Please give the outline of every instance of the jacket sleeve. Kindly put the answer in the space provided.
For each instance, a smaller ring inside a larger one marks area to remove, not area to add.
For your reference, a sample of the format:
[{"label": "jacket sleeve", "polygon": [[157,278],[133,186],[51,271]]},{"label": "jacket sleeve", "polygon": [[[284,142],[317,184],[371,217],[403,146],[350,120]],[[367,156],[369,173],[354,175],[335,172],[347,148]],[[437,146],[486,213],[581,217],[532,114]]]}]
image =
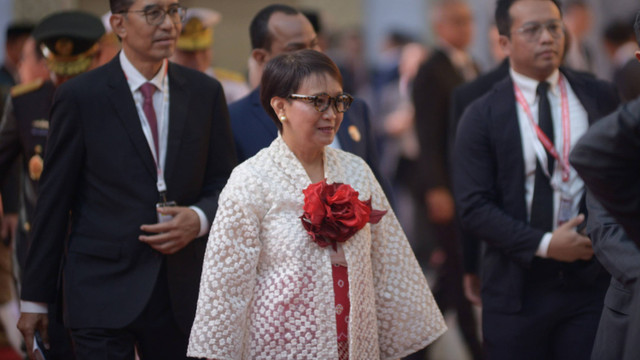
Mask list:
[{"label": "jacket sleeve", "polygon": [[22,300],[38,302],[53,302],[56,294],[57,277],[68,231],[70,215],[81,173],[85,149],[79,109],[73,89],[63,84],[57,91],[52,107],[49,135],[46,146],[43,172],[39,185],[39,196],[35,214],[31,242],[27,257],[25,270],[22,282]]},{"label": "jacket sleeve", "polygon": [[541,240],[545,232],[536,229],[506,213],[500,205],[500,194],[498,190],[497,174],[499,170],[494,146],[488,121],[490,116],[485,101],[480,100],[473,103],[464,114],[459,125],[454,149],[453,174],[454,193],[460,219],[463,227],[472,235],[485,241],[491,246],[499,249],[514,261],[524,267],[529,267]]},{"label": "jacket sleeve", "polygon": [[593,125],[587,133],[574,148],[570,156],[570,161],[594,196],[614,217],[623,227],[632,240],[640,245],[640,187],[640,115],[640,99],[626,105]]}]

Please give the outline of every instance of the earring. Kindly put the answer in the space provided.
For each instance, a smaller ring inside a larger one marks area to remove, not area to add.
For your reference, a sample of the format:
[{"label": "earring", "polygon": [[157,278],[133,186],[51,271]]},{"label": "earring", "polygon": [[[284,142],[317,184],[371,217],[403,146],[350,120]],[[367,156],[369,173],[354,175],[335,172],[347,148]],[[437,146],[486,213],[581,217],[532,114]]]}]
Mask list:
[{"label": "earring", "polygon": [[280,115],[279,118],[281,122],[283,122],[287,120],[287,117],[284,115]]}]

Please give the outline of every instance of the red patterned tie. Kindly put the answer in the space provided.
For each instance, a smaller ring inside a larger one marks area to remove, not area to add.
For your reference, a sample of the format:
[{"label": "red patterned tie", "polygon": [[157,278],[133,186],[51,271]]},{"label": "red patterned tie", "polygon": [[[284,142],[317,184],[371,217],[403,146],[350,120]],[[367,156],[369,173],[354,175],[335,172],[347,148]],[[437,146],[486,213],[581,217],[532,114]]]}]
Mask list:
[{"label": "red patterned tie", "polygon": [[140,88],[142,94],[144,99],[143,106],[143,110],[148,122],[151,129],[157,161],[159,162],[159,149],[158,128],[156,115],[153,104],[153,95],[156,90],[156,86],[149,82],[145,82]]}]

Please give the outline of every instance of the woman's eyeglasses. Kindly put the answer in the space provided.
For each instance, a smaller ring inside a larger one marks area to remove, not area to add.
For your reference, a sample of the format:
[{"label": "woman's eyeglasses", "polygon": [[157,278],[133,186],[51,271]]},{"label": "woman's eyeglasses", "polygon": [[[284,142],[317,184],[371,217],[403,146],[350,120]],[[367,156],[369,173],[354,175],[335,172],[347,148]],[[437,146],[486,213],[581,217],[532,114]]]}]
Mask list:
[{"label": "woman's eyeglasses", "polygon": [[323,93],[316,95],[307,95],[293,94],[289,95],[289,99],[299,100],[306,101],[304,102],[312,103],[317,111],[322,112],[326,111],[333,102],[335,110],[339,113],[343,113],[348,110],[350,106],[353,101],[353,97],[349,94],[345,93],[340,94],[333,97],[325,93]]}]

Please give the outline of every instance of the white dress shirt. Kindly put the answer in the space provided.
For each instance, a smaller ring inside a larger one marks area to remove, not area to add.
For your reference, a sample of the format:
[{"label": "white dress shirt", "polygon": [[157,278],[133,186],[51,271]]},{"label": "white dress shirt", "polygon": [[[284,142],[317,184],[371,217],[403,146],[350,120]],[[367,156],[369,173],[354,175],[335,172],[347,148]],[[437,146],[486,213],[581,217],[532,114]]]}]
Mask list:
[{"label": "white dress shirt", "polygon": [[[119,57],[122,68],[134,99],[142,128],[150,149],[160,171],[158,175],[159,181],[158,186],[160,192],[160,182],[164,183],[164,168],[167,150],[169,127],[169,79],[167,75],[167,71],[168,61],[164,61],[162,67],[152,79],[148,80],[133,66],[126,56],[124,51],[121,51]],[[160,160],[158,163],[158,153],[156,155],[153,137],[149,123],[143,110],[144,99],[139,87],[148,82],[152,83],[157,88],[153,95],[153,105],[157,120],[157,126],[159,142],[158,148],[160,153]],[[203,236],[208,233],[209,227],[208,219],[202,210],[195,206],[189,206],[198,214],[200,221],[200,230],[197,237]]]},{"label": "white dress shirt", "polygon": [[[521,136],[525,174],[525,197],[528,217],[530,218],[534,191],[535,175],[537,160],[535,146],[542,146],[523,107],[516,100],[516,105]],[[571,168],[569,180],[563,183],[561,161],[555,160],[555,167],[552,177],[552,186],[554,190],[553,229],[557,229],[558,219],[558,213],[561,197],[564,193],[565,197],[572,199],[571,217],[578,216],[580,201],[583,193],[584,183],[575,170]],[[550,84],[548,95],[551,109],[554,133],[554,145],[562,161],[563,151],[563,140],[562,117],[561,95],[558,83],[561,74],[557,69],[547,80]],[[571,149],[586,132],[589,126],[587,113],[569,84],[565,77],[570,118],[570,135]],[[539,101],[536,91],[539,81],[529,78],[510,69],[510,74],[513,81],[521,91],[529,107],[535,123],[538,123],[538,107]],[[542,237],[536,255],[540,257],[547,257],[547,251],[552,235],[549,231]]]}]

